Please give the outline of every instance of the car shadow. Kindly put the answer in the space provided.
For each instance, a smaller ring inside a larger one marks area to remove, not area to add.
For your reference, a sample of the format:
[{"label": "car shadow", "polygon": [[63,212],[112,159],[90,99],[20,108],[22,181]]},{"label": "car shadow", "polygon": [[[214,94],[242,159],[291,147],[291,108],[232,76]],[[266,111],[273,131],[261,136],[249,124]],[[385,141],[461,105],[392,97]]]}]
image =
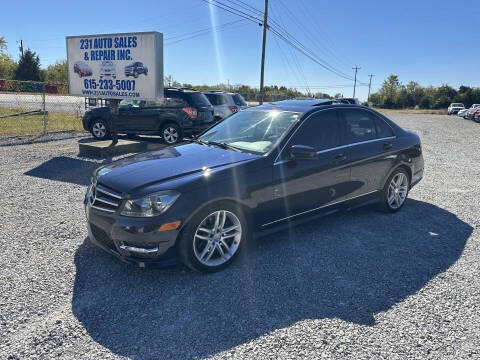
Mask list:
[{"label": "car shadow", "polygon": [[336,318],[345,321],[368,326],[375,326],[375,315],[390,308],[421,289],[431,280],[445,271],[460,257],[473,228],[452,213],[429,203],[410,199],[400,213],[383,214],[364,208],[331,216],[262,238],[226,270],[213,274],[201,274],[173,269],[142,269],[124,264],[104,253],[86,240],[77,250],[75,256],[76,273],[71,310],[95,341],[118,355],[144,358],[200,358],[215,354],[306,319]]},{"label": "car shadow", "polygon": [[[93,171],[101,165],[99,162],[91,161],[63,156],[58,156],[50,159],[38,166],[24,173],[26,175],[46,179],[71,183],[81,185],[89,185]],[[111,162],[111,159],[107,159],[106,162]]]}]

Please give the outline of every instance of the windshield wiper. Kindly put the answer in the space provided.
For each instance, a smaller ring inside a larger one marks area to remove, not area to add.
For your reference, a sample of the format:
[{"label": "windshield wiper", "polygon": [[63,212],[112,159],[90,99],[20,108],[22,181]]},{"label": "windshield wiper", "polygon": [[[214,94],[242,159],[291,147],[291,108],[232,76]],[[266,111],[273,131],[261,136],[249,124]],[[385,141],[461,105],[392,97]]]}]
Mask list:
[{"label": "windshield wiper", "polygon": [[241,149],[224,142],[207,141],[209,142],[204,142],[204,143],[214,145],[220,147],[224,149],[229,149],[240,152],[244,152]]}]

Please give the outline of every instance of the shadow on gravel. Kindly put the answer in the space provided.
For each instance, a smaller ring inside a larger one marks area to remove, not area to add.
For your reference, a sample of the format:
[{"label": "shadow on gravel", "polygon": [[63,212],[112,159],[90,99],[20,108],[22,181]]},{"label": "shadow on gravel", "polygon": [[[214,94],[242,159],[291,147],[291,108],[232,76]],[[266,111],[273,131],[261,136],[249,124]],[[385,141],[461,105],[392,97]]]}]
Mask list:
[{"label": "shadow on gravel", "polygon": [[32,169],[26,172],[25,175],[58,181],[66,182],[81,185],[89,185],[90,183],[92,174],[95,169],[101,165],[97,162],[95,162],[77,159],[64,156],[60,156],[51,159]]},{"label": "shadow on gravel", "polygon": [[140,358],[199,358],[215,354],[305,319],[339,318],[345,321],[371,326],[375,324],[375,314],[387,310],[407,297],[415,293],[457,261],[473,229],[453,214],[434,205],[410,199],[403,210],[395,214],[380,214],[368,208],[335,215],[260,239],[257,244],[223,272],[207,275],[175,270],[141,269],[121,263],[96,248],[86,240],[78,249],[75,256],[76,274],[72,304],[73,313],[95,341],[119,355]]}]

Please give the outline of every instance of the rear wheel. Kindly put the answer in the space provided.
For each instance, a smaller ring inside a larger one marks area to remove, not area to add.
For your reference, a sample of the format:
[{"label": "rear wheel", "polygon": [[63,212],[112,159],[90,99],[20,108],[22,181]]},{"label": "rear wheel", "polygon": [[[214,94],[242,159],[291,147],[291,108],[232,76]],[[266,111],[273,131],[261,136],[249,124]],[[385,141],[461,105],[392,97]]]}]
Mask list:
[{"label": "rear wheel", "polygon": [[190,221],[182,232],[179,242],[178,250],[180,261],[193,270],[204,272],[214,272],[222,269],[228,266],[240,252],[246,243],[247,225],[247,221],[240,208],[231,203],[219,203],[219,204],[207,207],[199,211]]},{"label": "rear wheel", "polygon": [[387,181],[381,195],[380,206],[381,210],[388,212],[396,212],[402,208],[408,196],[409,188],[409,176],[406,170],[401,168],[394,171]]},{"label": "rear wheel", "polygon": [[101,119],[93,119],[91,125],[91,132],[94,137],[99,140],[104,140],[110,138],[110,133],[109,128],[105,120]]},{"label": "rear wheel", "polygon": [[162,137],[164,142],[169,145],[178,143],[182,138],[181,133],[181,131],[178,125],[169,123],[162,127],[161,134]]}]

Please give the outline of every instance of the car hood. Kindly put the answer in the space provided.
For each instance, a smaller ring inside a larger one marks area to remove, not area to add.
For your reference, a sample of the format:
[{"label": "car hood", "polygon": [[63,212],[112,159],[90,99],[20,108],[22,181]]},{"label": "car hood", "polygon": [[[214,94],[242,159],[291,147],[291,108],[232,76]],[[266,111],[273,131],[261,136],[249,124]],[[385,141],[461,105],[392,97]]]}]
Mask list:
[{"label": "car hood", "polygon": [[256,159],[259,155],[228,150],[213,146],[194,143],[189,143],[170,147],[155,151],[143,153],[114,162],[96,171],[103,170],[96,181],[112,189],[126,194],[134,192],[141,188],[189,175],[198,172],[202,172],[208,168],[213,169],[218,167],[240,162]]}]

